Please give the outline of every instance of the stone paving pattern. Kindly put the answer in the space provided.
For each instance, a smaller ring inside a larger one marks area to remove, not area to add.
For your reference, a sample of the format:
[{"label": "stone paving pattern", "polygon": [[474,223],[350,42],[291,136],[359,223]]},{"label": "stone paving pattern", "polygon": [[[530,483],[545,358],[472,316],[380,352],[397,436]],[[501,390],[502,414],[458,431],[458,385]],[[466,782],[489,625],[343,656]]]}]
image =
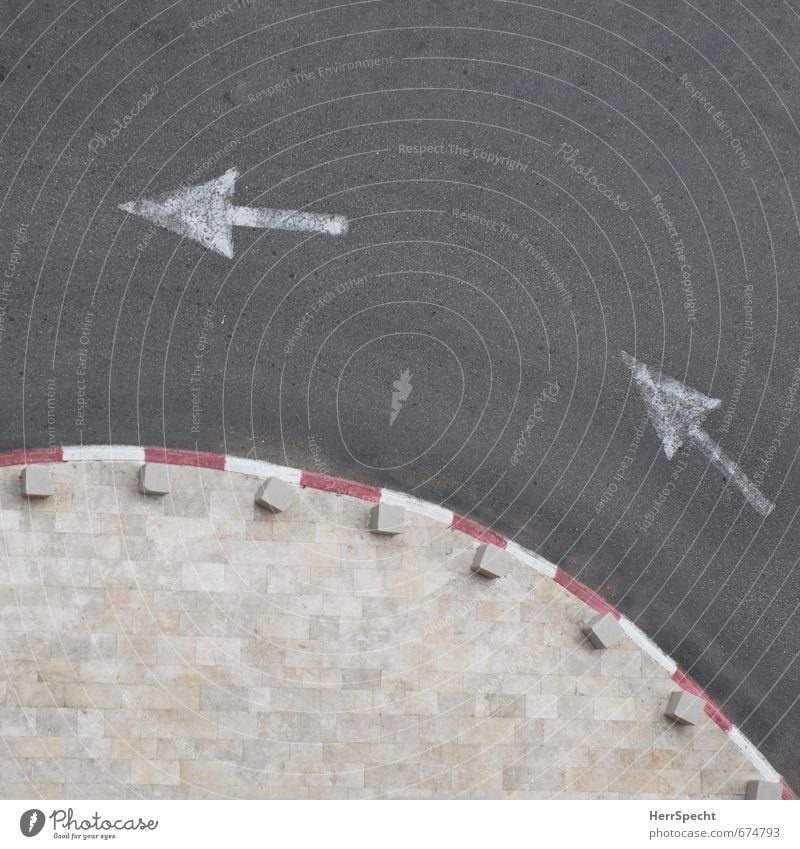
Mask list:
[{"label": "stone paving pattern", "polygon": [[50,499],[25,501],[20,495],[19,466],[0,469],[0,798],[668,798],[740,798],[756,772],[708,717],[695,727],[677,727],[663,716],[673,684],[665,672],[627,640],[604,652],[591,649],[580,629],[593,612],[557,585],[515,562],[506,578],[490,581],[470,572],[475,540],[416,515],[398,537],[378,537],[367,530],[369,503],[303,488],[288,512],[275,516],[253,504],[260,479],[220,471],[171,466],[172,493],[160,499],[138,493],[136,465],[90,463],[50,465],[56,492]]}]

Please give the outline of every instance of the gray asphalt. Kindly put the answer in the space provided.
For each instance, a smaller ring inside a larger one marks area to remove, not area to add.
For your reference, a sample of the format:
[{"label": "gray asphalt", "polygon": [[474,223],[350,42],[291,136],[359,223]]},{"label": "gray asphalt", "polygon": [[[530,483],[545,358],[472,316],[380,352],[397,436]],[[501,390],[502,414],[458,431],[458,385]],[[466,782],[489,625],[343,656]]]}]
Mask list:
[{"label": "gray asphalt", "polygon": [[[800,732],[800,624],[796,556],[800,541],[798,270],[798,155],[800,16],[788,3],[556,2],[546,8],[522,2],[400,0],[355,2],[25,2],[6,0],[0,10],[0,234],[0,352],[4,366],[0,450],[85,442],[163,445],[253,456],[405,490],[465,513],[538,550],[615,603],[696,678],[794,786],[800,785],[800,763],[792,744]],[[351,229],[342,237],[235,228],[233,260],[120,211],[117,205],[211,179],[234,167],[241,171],[234,199],[243,204],[347,215]],[[620,354],[621,350],[723,403],[706,419],[707,432],[777,507],[765,520],[698,450],[686,447],[668,461]],[[404,396],[390,425],[395,381]]]}]

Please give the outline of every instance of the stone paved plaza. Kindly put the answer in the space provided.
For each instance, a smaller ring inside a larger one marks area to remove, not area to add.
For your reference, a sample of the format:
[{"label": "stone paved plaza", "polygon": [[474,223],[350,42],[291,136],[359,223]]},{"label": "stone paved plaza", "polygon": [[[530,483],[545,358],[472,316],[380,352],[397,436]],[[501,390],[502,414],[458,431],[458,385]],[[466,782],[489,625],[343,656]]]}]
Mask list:
[{"label": "stone paved plaza", "polygon": [[136,464],[66,463],[49,466],[56,490],[52,498],[25,500],[20,495],[20,466],[0,469],[1,575],[0,594],[0,796],[59,798],[447,798],[742,798],[747,780],[759,777],[722,731],[705,716],[697,726],[677,726],[663,715],[673,684],[666,672],[626,639],[610,650],[593,650],[580,628],[594,613],[556,584],[513,560],[507,577],[490,581],[470,572],[476,540],[411,513],[400,536],[382,537],[368,532],[369,503],[303,488],[289,511],[275,515],[253,504],[259,478],[207,469],[170,466],[172,493],[159,498],[138,493]]}]

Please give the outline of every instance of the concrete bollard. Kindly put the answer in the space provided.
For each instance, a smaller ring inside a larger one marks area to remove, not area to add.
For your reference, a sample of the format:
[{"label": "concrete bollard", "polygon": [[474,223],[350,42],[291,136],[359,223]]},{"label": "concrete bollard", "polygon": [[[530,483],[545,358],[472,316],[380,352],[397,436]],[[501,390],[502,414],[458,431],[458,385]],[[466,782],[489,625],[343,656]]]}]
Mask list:
[{"label": "concrete bollard", "polygon": [[472,564],[472,571],[484,577],[492,579],[503,577],[507,574],[507,557],[503,549],[487,544],[483,544],[476,549]]},{"label": "concrete bollard", "polygon": [[593,618],[584,626],[583,631],[586,636],[594,647],[598,649],[602,649],[609,648],[616,644],[624,635],[624,631],[615,617],[610,613],[603,613]]},{"label": "concrete bollard", "polygon": [[54,493],[53,485],[48,467],[45,465],[31,465],[24,468],[22,472],[21,481],[21,491],[23,496],[29,498],[44,498],[52,496]]},{"label": "concrete bollard", "polygon": [[405,527],[405,510],[402,506],[380,503],[373,506],[370,512],[369,523],[369,530],[373,533],[383,535],[396,535],[402,533]]},{"label": "concrete bollard", "polygon": [[152,464],[148,463],[140,467],[139,472],[139,489],[142,494],[160,496],[168,494],[171,490],[168,466],[164,464]]},{"label": "concrete bollard", "polygon": [[664,715],[680,724],[687,725],[696,725],[703,717],[705,710],[705,701],[700,697],[686,691],[681,690],[671,693]]},{"label": "concrete bollard", "polygon": [[257,491],[255,497],[256,504],[275,513],[283,512],[291,506],[295,497],[295,488],[290,484],[276,477],[270,477],[263,482]]},{"label": "concrete bollard", "polygon": [[783,788],[780,783],[761,780],[752,780],[747,783],[745,798],[752,800],[778,800],[782,799]]}]

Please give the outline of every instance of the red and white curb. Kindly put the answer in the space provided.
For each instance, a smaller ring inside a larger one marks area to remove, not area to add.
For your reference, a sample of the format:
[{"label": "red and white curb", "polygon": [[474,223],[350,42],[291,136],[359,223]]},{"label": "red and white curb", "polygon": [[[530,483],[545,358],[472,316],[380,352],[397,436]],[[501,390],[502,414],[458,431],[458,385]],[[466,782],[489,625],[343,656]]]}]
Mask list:
[{"label": "red and white curb", "polygon": [[796,799],[795,793],[750,740],[737,728],[702,688],[630,620],[594,591],[553,564],[488,527],[433,503],[399,492],[327,475],[242,457],[189,450],[117,445],[85,445],[0,453],[0,467],[38,463],[91,462],[159,463],[206,468],[265,478],[275,477],[298,486],[361,499],[370,502],[397,505],[486,543],[502,548],[511,556],[544,577],[553,580],[596,612],[612,614],[633,643],[666,671],[678,687],[705,700],[705,713],[725,732],[742,755],[758,772],[762,780],[781,783],[783,800]]}]

